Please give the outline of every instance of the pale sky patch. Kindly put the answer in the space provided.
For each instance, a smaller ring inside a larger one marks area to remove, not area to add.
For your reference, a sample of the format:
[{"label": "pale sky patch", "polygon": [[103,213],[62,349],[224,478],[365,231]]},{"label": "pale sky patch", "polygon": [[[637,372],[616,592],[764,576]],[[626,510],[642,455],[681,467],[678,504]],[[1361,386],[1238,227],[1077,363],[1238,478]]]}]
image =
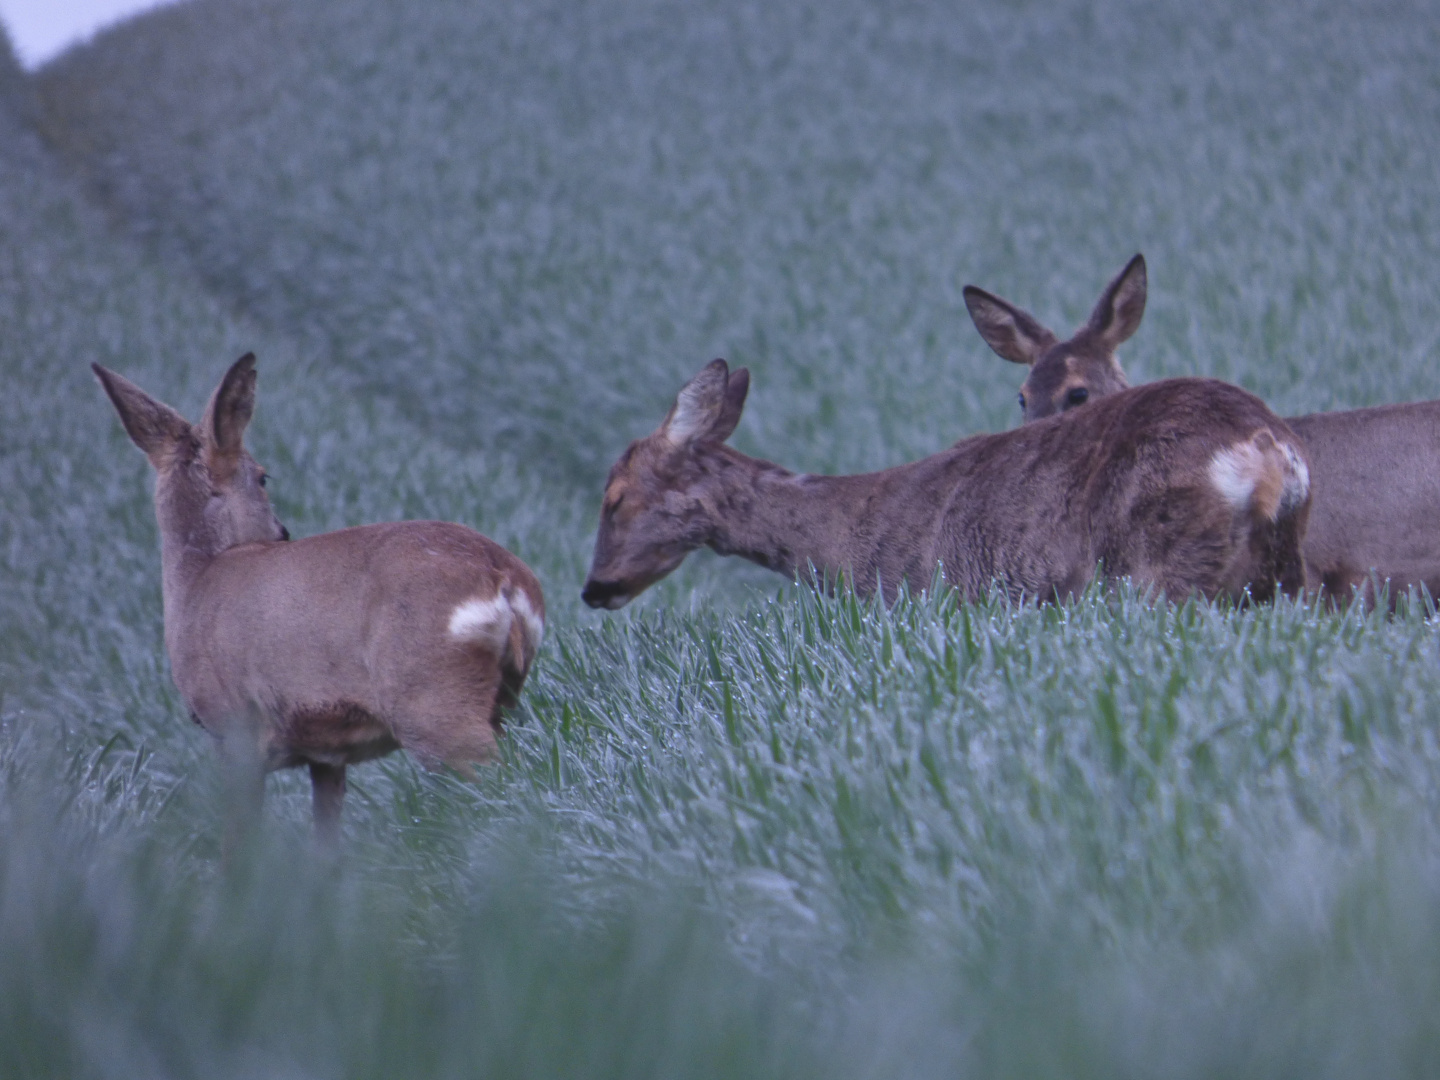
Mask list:
[{"label": "pale sky patch", "polygon": [[54,57],[67,47],[126,17],[175,0],[0,0],[0,16],[22,64],[30,70]]}]

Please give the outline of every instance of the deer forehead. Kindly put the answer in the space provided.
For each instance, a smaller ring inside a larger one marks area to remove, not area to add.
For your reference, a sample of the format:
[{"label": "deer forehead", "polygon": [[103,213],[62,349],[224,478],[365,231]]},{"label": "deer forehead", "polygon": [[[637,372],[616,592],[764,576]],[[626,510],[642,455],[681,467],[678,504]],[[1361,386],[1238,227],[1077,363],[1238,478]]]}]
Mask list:
[{"label": "deer forehead", "polygon": [[237,453],[221,453],[207,445],[199,456],[202,464],[216,483],[229,484],[237,480],[246,481],[257,481],[265,471],[244,448]]},{"label": "deer forehead", "polygon": [[629,496],[637,496],[641,499],[653,498],[676,481],[676,458],[667,445],[657,445],[647,440],[634,444],[615,465],[607,481],[604,498],[604,507],[608,510]]},{"label": "deer forehead", "polygon": [[1026,386],[1036,391],[1049,390],[1067,379],[1083,377],[1084,368],[1082,362],[1072,354],[1060,355],[1053,353],[1044,357],[1031,368],[1030,374],[1026,381]]},{"label": "deer forehead", "polygon": [[622,501],[633,485],[628,475],[621,474],[613,477],[607,485],[603,497],[603,508],[607,510],[613,509],[616,504]]}]

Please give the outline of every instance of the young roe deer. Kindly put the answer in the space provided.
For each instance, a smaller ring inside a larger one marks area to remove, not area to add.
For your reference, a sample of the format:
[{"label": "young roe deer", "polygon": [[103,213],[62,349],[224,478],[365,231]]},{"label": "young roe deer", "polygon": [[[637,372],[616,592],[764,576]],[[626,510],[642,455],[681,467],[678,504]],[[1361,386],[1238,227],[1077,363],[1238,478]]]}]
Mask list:
[{"label": "young roe deer", "polygon": [[[1375,580],[1390,582],[1392,603],[1406,589],[1423,586],[1435,597],[1440,593],[1440,400],[1289,417],[1285,421],[1304,443],[1311,465],[1312,508],[1303,543],[1309,586],[1338,601],[1357,593],[1373,601]],[[1025,424],[1129,388],[1129,382],[1113,351],[1137,329],[1145,306],[1146,272],[1143,258],[1137,254],[1106,289],[1087,324],[1064,343],[1025,311],[975,287],[967,286],[963,295],[979,333],[999,356],[1031,367],[1019,396]]]},{"label": "young roe deer", "polygon": [[967,439],[924,460],[869,474],[849,476],[797,475],[724,445],[741,417],[749,375],[716,359],[684,387],[658,430],[630,445],[609,473],[591,569],[581,596],[592,607],[618,608],[678,566],[688,552],[704,545],[792,576],[813,568],[824,581],[847,577],[862,594],[880,587],[890,599],[903,581],[916,591],[929,586],[938,565],[948,583],[972,598],[997,581],[1011,594],[1046,600],[1074,594],[1102,571],[1169,594],[1269,598],[1277,585],[1292,594],[1304,584],[1299,545],[1308,509],[1307,467],[1297,439],[1256,397],[1213,379],[1175,379],[1115,395],[1078,416]]},{"label": "young roe deer", "polygon": [[251,770],[253,798],[262,795],[264,771],[308,765],[312,784],[315,827],[326,842],[337,839],[346,767],[405,748],[429,768],[446,764],[464,770],[495,755],[502,708],[515,702],[540,642],[545,612],[540,584],[525,564],[491,540],[461,525],[421,520],[367,525],[290,541],[264,491],[266,475],[242,443],[255,403],[255,358],[249,353],[230,367],[196,426],[127,380],[98,365],[92,365],[131,439],[145,452],[156,472],[155,505],[160,532],[165,641],[173,678],[193,716],[217,741],[230,764]]}]

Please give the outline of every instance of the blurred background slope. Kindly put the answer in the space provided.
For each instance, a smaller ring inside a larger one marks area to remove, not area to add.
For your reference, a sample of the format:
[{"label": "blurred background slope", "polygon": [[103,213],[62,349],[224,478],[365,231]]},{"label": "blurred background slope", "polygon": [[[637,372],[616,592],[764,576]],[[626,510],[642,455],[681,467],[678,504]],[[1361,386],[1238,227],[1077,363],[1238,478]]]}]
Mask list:
[{"label": "blurred background slope", "polygon": [[860,470],[915,457],[963,434],[1010,424],[1015,376],[977,341],[958,294],[975,280],[1067,329],[1135,249],[1151,259],[1153,299],[1145,328],[1125,354],[1137,379],[1194,371],[1242,381],[1288,412],[1432,395],[1433,275],[1440,233],[1433,187],[1436,27],[1406,4],[1154,5],[1115,0],[1037,5],[680,3],[664,0],[570,3],[200,0],[135,21],[44,68],[39,79],[47,136],[125,226],[244,311],[384,390],[456,445],[502,446],[542,464],[547,482],[594,485],[625,441],[654,426],[678,383],[715,354],[756,368],[755,392],[740,444],[805,469]]}]

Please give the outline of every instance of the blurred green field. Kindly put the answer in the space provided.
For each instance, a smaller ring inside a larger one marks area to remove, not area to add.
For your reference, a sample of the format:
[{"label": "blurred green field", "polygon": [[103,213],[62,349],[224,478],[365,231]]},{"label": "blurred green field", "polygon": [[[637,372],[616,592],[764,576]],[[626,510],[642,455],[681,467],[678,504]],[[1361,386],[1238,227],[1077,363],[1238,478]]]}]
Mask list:
[{"label": "blurred green field", "polygon": [[[799,470],[846,471],[890,465],[1015,421],[1016,369],[996,359],[971,328],[959,290],[973,281],[1068,329],[1135,250],[1151,267],[1148,317],[1121,357],[1134,381],[1191,372],[1239,381],[1285,414],[1440,396],[1440,26],[1422,4],[1061,3],[894,4],[194,0],[131,21],[27,75],[0,39],[0,906],[0,1074],[22,1077],[1121,1077],[1427,1076],[1440,1049],[1440,652],[1429,602],[1402,603],[1394,618],[1289,605],[1239,612],[1197,603],[1155,608],[1121,587],[1046,610],[908,596],[892,609],[809,591],[705,552],[619,616],[590,613],[578,602],[605,470],[628,442],[657,424],[682,382],[715,355],[753,371],[737,446]],[[551,627],[500,765],[474,783],[422,772],[401,755],[354,771],[340,862],[316,863],[308,843],[308,787],[297,774],[271,778],[264,834],[230,874],[220,871],[219,769],[171,685],[162,654],[158,552],[147,471],[87,369],[103,362],[194,417],[227,363],[249,348],[260,355],[260,401],[250,441],[296,536],[375,519],[439,517],[475,525],[531,562],[546,587]]]}]

